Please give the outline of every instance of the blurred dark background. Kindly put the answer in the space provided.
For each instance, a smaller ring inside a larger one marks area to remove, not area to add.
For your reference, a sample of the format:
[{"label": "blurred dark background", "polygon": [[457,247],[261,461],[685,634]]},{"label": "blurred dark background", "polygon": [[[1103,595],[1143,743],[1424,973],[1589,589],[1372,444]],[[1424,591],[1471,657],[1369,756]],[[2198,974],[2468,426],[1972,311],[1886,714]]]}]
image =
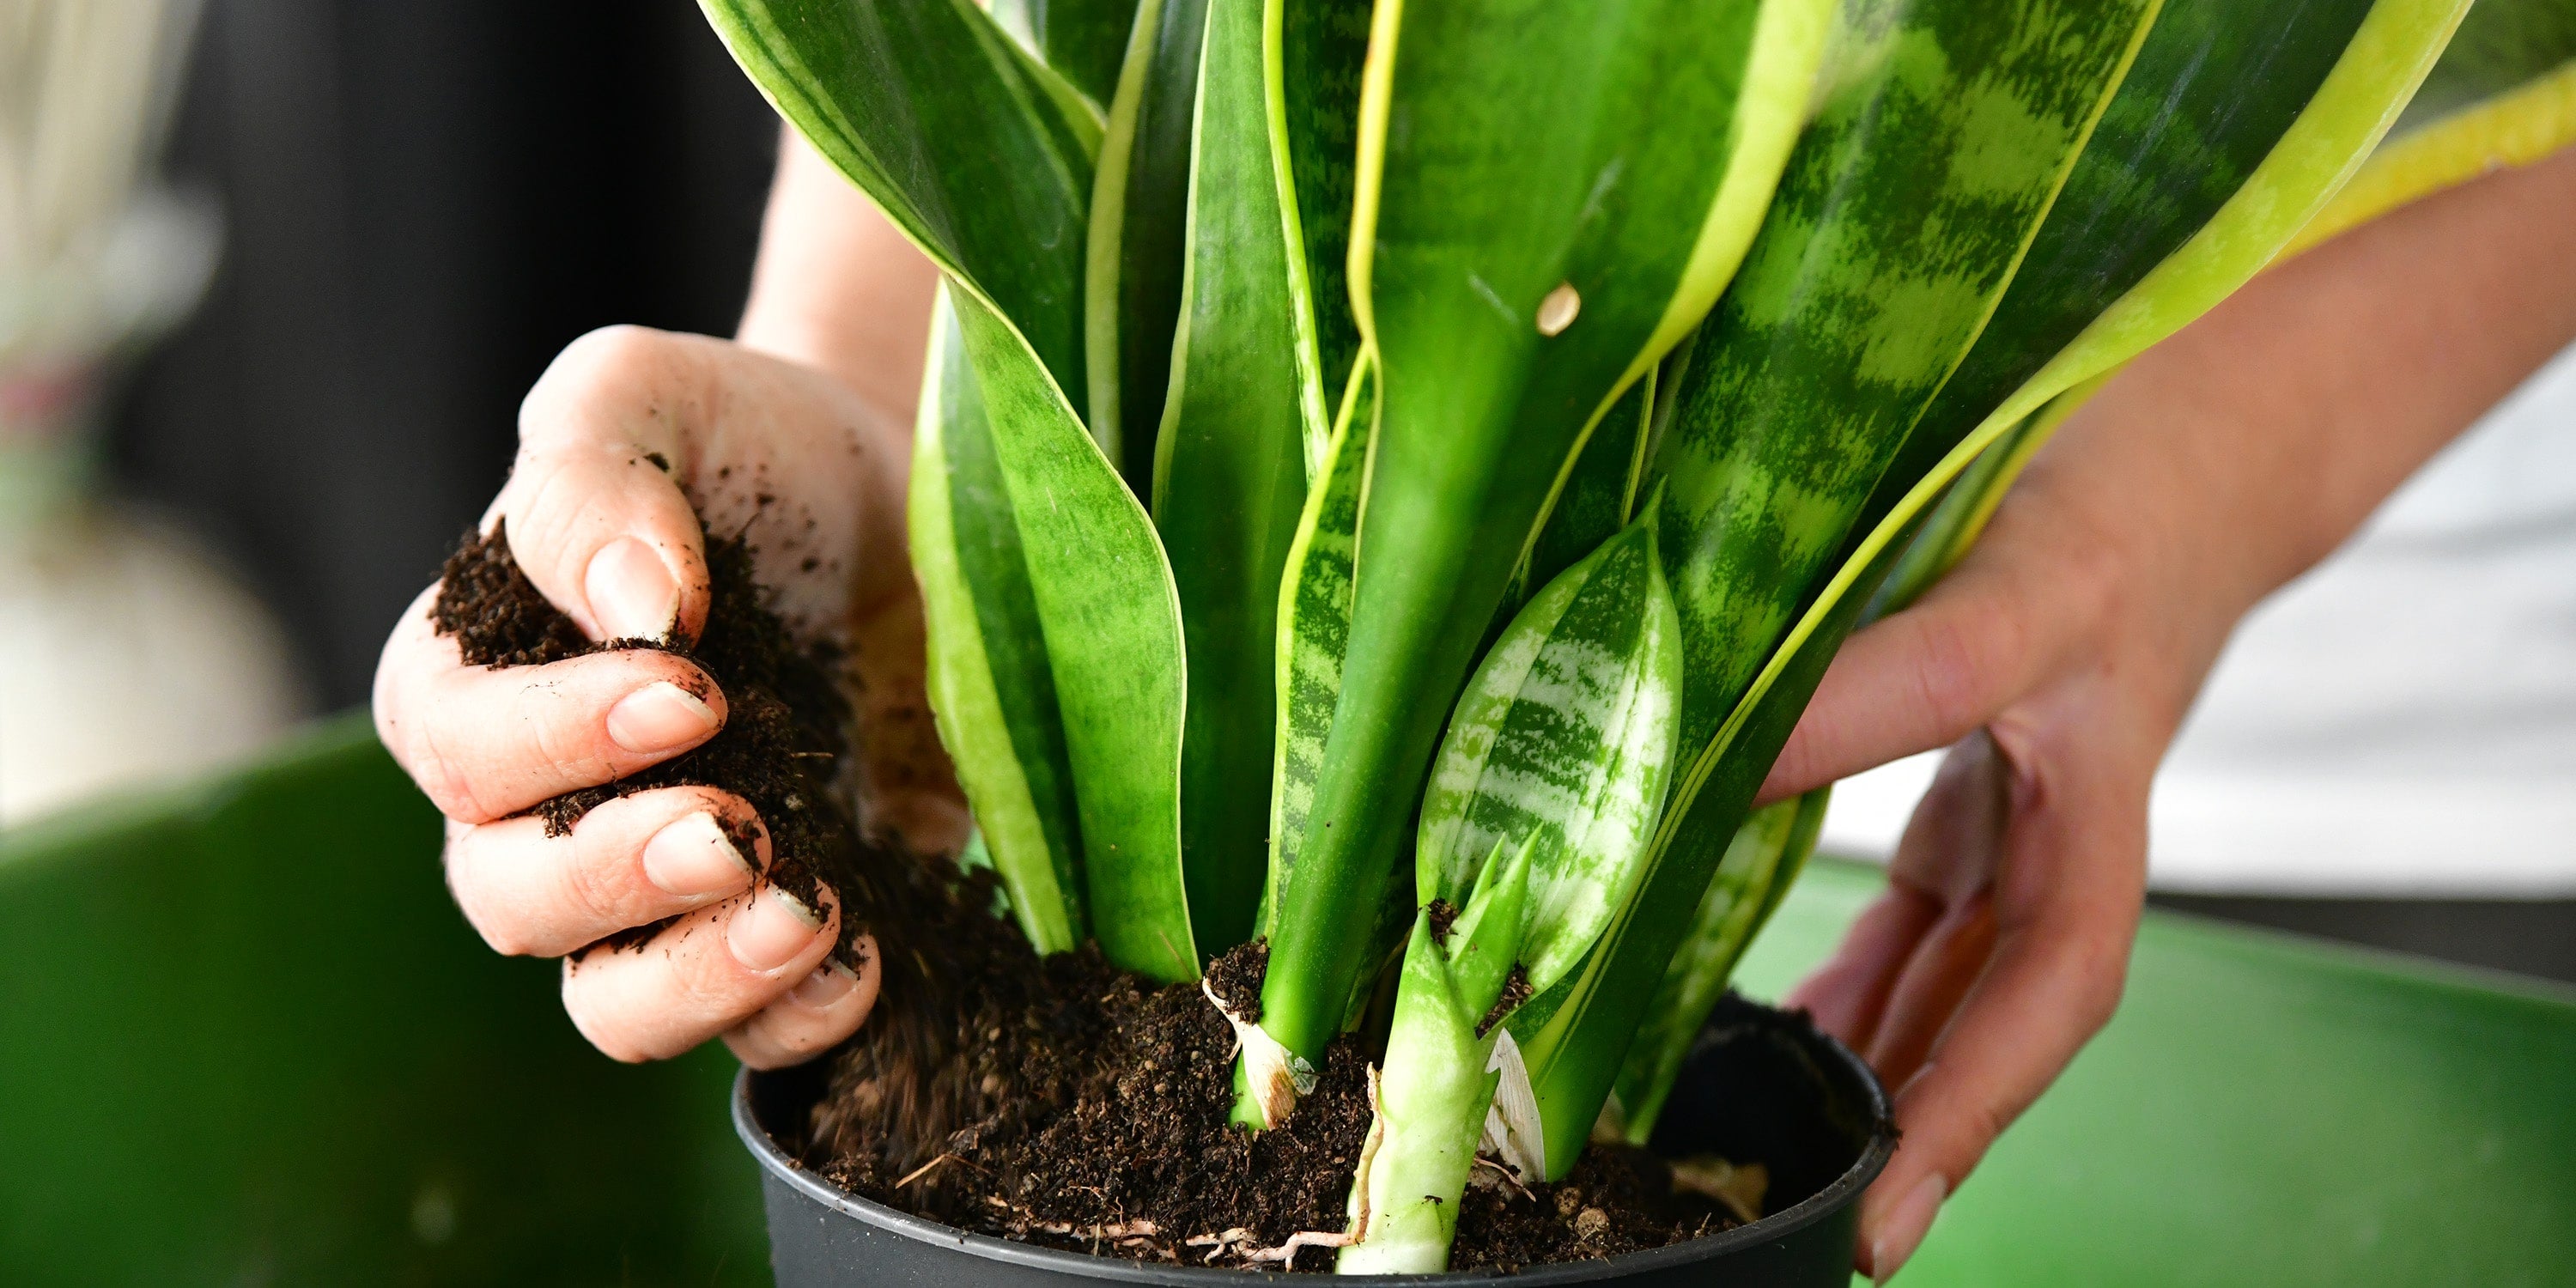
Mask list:
[{"label": "blurred dark background", "polygon": [[364,702],[375,656],[392,622],[500,485],[512,453],[516,402],[560,347],[589,329],[617,321],[726,335],[741,308],[776,143],[776,121],[689,0],[209,0],[174,123],[169,170],[176,184],[211,195],[224,214],[222,265],[200,309],[135,371],[111,420],[111,466],[120,491],[169,510],[211,541],[282,618],[325,709]]}]

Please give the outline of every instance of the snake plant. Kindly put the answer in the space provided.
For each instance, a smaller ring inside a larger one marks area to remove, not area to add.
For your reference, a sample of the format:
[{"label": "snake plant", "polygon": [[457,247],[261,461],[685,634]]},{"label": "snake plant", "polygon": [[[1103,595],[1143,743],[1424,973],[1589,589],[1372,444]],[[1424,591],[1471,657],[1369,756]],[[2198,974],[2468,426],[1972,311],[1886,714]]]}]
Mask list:
[{"label": "snake plant", "polygon": [[1355,1271],[1438,1270],[1478,1151],[1535,1178],[1562,1176],[1603,1114],[1643,1140],[1691,1036],[1814,842],[1823,793],[1754,812],[1753,795],[1842,638],[1870,615],[1898,609],[1953,563],[2046,433],[2108,375],[2300,243],[2476,171],[2460,157],[2527,162],[2573,135],[2566,0],[2490,0],[2409,131],[2370,161],[2469,8],[2453,0],[992,0],[701,0],[739,61],[785,117],[943,272],[910,488],[912,553],[929,623],[931,702],[1015,918],[1042,952],[1094,942],[1114,964],[1173,983],[1250,938],[1269,948],[1258,1022],[1243,1021],[1240,1122],[1275,1127],[1382,980],[1395,987],[1378,1107],[1343,1231],[1310,1232]]}]

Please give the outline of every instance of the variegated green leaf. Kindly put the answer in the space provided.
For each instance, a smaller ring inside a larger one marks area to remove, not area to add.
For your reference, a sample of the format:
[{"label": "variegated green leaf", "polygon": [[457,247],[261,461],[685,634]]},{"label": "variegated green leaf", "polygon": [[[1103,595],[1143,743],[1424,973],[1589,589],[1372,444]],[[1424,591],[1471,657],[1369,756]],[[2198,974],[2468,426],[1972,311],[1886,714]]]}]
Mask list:
[{"label": "variegated green leaf", "polygon": [[1681,945],[1648,1007],[1615,1084],[1621,1131],[1629,1143],[1643,1145],[1651,1136],[1681,1065],[1730,981],[1734,967],[1802,869],[1820,832],[1830,792],[1822,789],[1757,810],[1735,834],[1718,865]]},{"label": "variegated green leaf", "polygon": [[2045,0],[2013,6],[2010,17],[1968,0],[1921,0],[1882,30],[1861,31],[1854,60],[1872,69],[1831,96],[1799,146],[1741,276],[1701,329],[1656,466],[1665,494],[1663,549],[1682,617],[1688,672],[1681,745],[1706,746],[1836,554],[1880,475],[1986,322],[2155,15],[2155,0]]},{"label": "variegated green leaf", "polygon": [[1098,111],[1103,112],[1111,101],[1134,21],[1138,0],[992,0],[992,17],[1040,61],[1053,68]]},{"label": "variegated green leaf", "polygon": [[1049,86],[1052,78],[969,0],[701,0],[701,7],[742,67],[778,111],[940,267],[1009,321],[1056,382],[1078,401],[1083,397],[1082,279],[1084,234],[1100,125]]},{"label": "variegated green leaf", "polygon": [[[1920,0],[1882,7],[1846,36],[1843,69],[1794,155],[1744,269],[1698,333],[1658,455],[1663,555],[1681,615],[1686,673],[1680,742],[1685,767],[1697,767],[1835,556],[1882,470],[1985,323],[2155,15],[2155,0],[2030,0],[2003,16],[1982,0]],[[1693,872],[1671,875],[1669,807],[1648,880],[1569,999],[1523,1048],[1546,1127],[1549,1167],[1570,1167],[1617,1071],[1617,1061],[1680,942],[1740,811],[1691,835]],[[1681,779],[1676,800],[1689,807],[1695,782]]]},{"label": "variegated green leaf", "polygon": [[952,293],[961,343],[982,397],[1000,475],[1014,513],[1059,708],[1079,815],[1093,934],[1112,963],[1163,980],[1196,979],[1199,962],[1189,923],[1179,848],[1179,770],[1184,672],[1181,631],[1170,571],[1147,515],[1083,429],[1062,392],[998,316],[972,298]]},{"label": "variegated green leaf", "polygon": [[1091,431],[1139,496],[1150,489],[1185,272],[1192,140],[1208,0],[1140,0],[1102,142],[1085,249],[1084,308]]},{"label": "variegated green leaf", "polygon": [[1275,935],[1276,893],[1282,875],[1296,866],[1331,723],[1339,701],[1369,444],[1376,417],[1370,367],[1362,361],[1341,401],[1341,418],[1305,504],[1280,587],[1277,652],[1274,663],[1277,721],[1270,810],[1269,861],[1258,922],[1258,934]]},{"label": "variegated green leaf", "polygon": [[1588,4],[1405,0],[1378,5],[1361,106],[1351,279],[1359,329],[1377,364],[1379,403],[1344,684],[1298,863],[1279,886],[1263,1025],[1298,1052],[1319,1056],[1365,957],[1364,932],[1397,862],[1449,703],[1466,680],[1481,641],[1457,623],[1490,621],[1561,477],[1602,412],[1701,316],[1742,255],[1802,114],[1831,8],[1824,0],[1602,0]]},{"label": "variegated green leaf", "polygon": [[1480,666],[1457,705],[1423,800],[1416,856],[1417,900],[1461,903],[1492,852],[1508,847],[1531,847],[1532,923],[1523,952],[1532,988],[1549,988],[1579,961],[1634,889],[1668,774],[1680,679],[1677,619],[1656,558],[1653,525],[1643,521],[1630,526],[1545,587],[1514,620]]},{"label": "variegated green leaf", "polygon": [[2576,4],[2565,0],[2480,0],[2465,16],[2390,134],[2400,138],[2576,64]]},{"label": "variegated green leaf", "polygon": [[2370,0],[2165,0],[2160,15],[1987,326],[1891,465],[1861,519],[1863,530],[1885,514],[1915,481],[2115,300],[2175,251],[2233,196],[2314,95],[2371,7]]},{"label": "variegated green leaf", "polygon": [[2107,372],[2210,308],[2268,263],[2365,158],[2433,61],[2465,7],[2463,0],[2377,0],[2317,93],[2246,182],[2199,231],[2099,316],[1919,480],[1837,567],[1766,662],[1707,749],[1679,768],[1645,887],[1539,1038],[1548,1050],[1531,1058],[1552,1137],[1581,1113],[1585,1124],[1562,1129],[1572,1141],[1590,1126],[1582,1107],[1601,1103],[1612,1073],[1600,1052],[1623,1050],[1653,983],[1667,966],[1685,928],[1674,907],[1694,907],[1708,877],[1844,635],[1948,487],[1984,452],[2061,394]]},{"label": "variegated green leaf", "polygon": [[1274,676],[1281,577],[1307,495],[1307,434],[1287,227],[1280,206],[1264,80],[1263,0],[1208,0],[1197,111],[1179,335],[1171,348],[1169,393],[1158,435],[1151,508],[1175,577],[1186,641],[1189,685],[1181,773],[1182,847],[1193,925],[1202,951],[1212,955],[1251,937],[1266,867],[1274,740]]},{"label": "variegated green leaf", "polygon": [[1070,950],[1086,936],[1078,814],[1057,701],[1016,518],[995,451],[982,397],[944,288],[934,318],[930,360],[916,430],[907,515],[915,575],[921,586],[928,640],[926,685],[936,724],[978,822],[983,848],[1029,941],[1041,954]]},{"label": "variegated green leaf", "polygon": [[1530,586],[1544,586],[1629,524],[1644,499],[1640,492],[1658,387],[1657,369],[1649,369],[1602,418],[1568,473],[1511,592],[1506,593],[1505,604],[1515,612]]}]

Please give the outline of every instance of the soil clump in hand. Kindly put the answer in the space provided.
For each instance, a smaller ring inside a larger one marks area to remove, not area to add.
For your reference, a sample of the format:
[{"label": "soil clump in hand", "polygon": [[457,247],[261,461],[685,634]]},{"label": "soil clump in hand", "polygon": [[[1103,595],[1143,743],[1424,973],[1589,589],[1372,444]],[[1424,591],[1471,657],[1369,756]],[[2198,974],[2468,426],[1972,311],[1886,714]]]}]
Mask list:
[{"label": "soil clump in hand", "polygon": [[[705,548],[711,607],[702,636],[692,643],[634,638],[595,643],[533,586],[511,553],[505,524],[496,522],[489,536],[470,532],[446,562],[432,614],[438,633],[456,639],[465,663],[496,668],[539,666],[601,651],[654,648],[687,658],[720,687],[729,712],[722,730],[692,751],[610,783],[557,796],[530,809],[551,837],[566,835],[589,810],[613,798],[660,787],[702,784],[735,793],[755,808],[771,842],[771,860],[762,878],[817,910],[828,906],[820,893],[828,885],[843,903],[841,959],[854,967],[860,962],[858,939],[890,921],[899,892],[886,888],[910,863],[861,838],[835,782],[834,768],[848,748],[849,701],[836,680],[837,660],[830,647],[800,644],[768,605],[752,574],[752,551],[741,538],[708,534]],[[659,922],[626,930],[588,949],[641,947],[670,923]],[[731,838],[746,857],[757,856],[754,836],[739,833]]]}]

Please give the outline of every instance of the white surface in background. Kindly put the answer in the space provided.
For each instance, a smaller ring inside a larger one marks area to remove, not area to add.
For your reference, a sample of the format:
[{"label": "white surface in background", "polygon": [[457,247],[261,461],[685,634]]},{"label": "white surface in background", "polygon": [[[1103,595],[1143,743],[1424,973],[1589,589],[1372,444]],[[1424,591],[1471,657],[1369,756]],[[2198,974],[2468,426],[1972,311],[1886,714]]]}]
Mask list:
[{"label": "white surface in background", "polygon": [[[2249,615],[2220,662],[2158,780],[2151,810],[2151,882],[2162,890],[2256,894],[2553,897],[2576,896],[2576,349],[2571,347],[2391,498],[2352,543]],[[1823,835],[1825,848],[1861,856],[1890,853],[1938,760],[1926,754],[1853,778],[1838,787]]]},{"label": "white surface in background", "polygon": [[276,737],[307,709],[279,632],[262,608],[176,532],[103,507],[0,541],[0,826],[10,826],[94,791],[178,776],[228,761]]}]

